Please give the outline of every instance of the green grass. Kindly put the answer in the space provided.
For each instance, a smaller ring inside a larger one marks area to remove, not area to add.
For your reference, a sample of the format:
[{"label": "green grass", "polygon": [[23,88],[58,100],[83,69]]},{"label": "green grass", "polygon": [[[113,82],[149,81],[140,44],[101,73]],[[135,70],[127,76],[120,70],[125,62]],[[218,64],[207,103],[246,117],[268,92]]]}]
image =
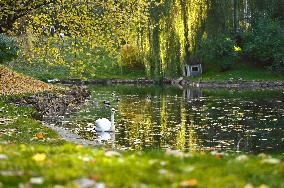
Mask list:
[{"label": "green grass", "polygon": [[[31,108],[23,107],[17,107],[17,106],[5,103],[6,102],[0,101],[0,107],[3,111],[0,114],[1,123],[0,126],[0,142],[2,143],[15,144],[19,144],[23,143],[28,144],[36,144],[53,145],[57,145],[66,142],[62,140],[56,132],[42,125],[40,121],[33,119],[33,115],[35,114],[35,110]],[[36,134],[43,134],[44,138],[40,139],[36,138]]]},{"label": "green grass", "polygon": [[[1,146],[0,151],[8,158],[0,161],[1,165],[0,172],[10,171],[16,175],[8,176],[0,176],[0,181],[7,187],[17,187],[19,183],[25,183],[29,182],[31,177],[43,177],[44,181],[39,187],[49,187],[56,185],[64,185],[67,187],[73,186],[75,180],[82,178],[94,179],[96,181],[105,183],[107,187],[138,187],[144,185],[148,185],[151,187],[180,187],[182,181],[189,180],[197,180],[196,187],[243,187],[247,184],[251,184],[255,186],[266,185],[272,187],[284,187],[283,178],[284,164],[269,164],[263,163],[262,157],[256,156],[248,156],[248,160],[242,161],[237,160],[235,155],[230,155],[219,159],[212,155],[198,154],[198,153],[187,155],[183,157],[169,155],[161,151],[153,151],[141,153],[135,152],[128,152],[112,155],[108,152],[101,150],[67,144],[60,146],[47,147],[38,145],[32,146],[22,144],[18,145]],[[45,157],[39,159],[38,154]]]},{"label": "green grass", "polygon": [[[1,120],[6,120],[6,123],[0,125],[0,187],[18,187],[20,184],[28,186],[33,181],[32,178],[39,177],[43,181],[38,184],[33,184],[32,187],[53,187],[57,186],[72,187],[78,187],[76,180],[86,178],[91,181],[95,181],[103,183],[108,187],[145,187],[146,185],[150,187],[182,187],[182,185],[191,185],[197,187],[243,187],[248,184],[255,186],[284,187],[284,170],[283,155],[277,154],[272,156],[281,160],[274,164],[264,163],[264,158],[269,158],[269,155],[263,156],[247,155],[247,160],[237,160],[238,154],[230,154],[222,156],[200,153],[167,152],[159,150],[154,150],[141,152],[108,152],[101,148],[87,147],[68,143],[64,141],[53,131],[42,126],[40,122],[33,119],[32,117],[34,110],[29,108],[17,107],[11,104],[7,104],[2,100],[0,107],[4,111],[0,113]],[[44,134],[44,138],[39,138],[35,135],[40,133]]]},{"label": "green grass", "polygon": [[[272,72],[262,68],[257,68],[254,66],[248,64],[237,64],[233,65],[232,69],[225,72],[221,72],[220,66],[217,64],[211,63],[213,64],[204,64],[204,74],[200,77],[190,77],[186,79],[192,80],[215,81],[224,81],[228,80],[233,79],[237,80],[241,78],[243,80],[284,80],[284,76],[278,73]],[[55,66],[49,66],[45,64],[30,64],[22,62],[19,62],[9,66],[11,68],[17,71],[33,77],[37,79],[44,80],[55,78],[59,79],[64,80],[77,77],[70,74],[70,70],[65,66],[61,65]],[[95,67],[95,71],[93,75],[86,73],[86,75],[83,75],[84,79],[134,79],[143,78],[147,77],[144,71],[136,71],[124,70],[121,72],[120,68],[110,62],[102,62]]]},{"label": "green grass", "polygon": [[[87,67],[85,71],[80,75],[72,74],[68,64],[64,65],[55,65],[51,66],[45,63],[29,63],[20,61],[7,64],[6,65],[16,71],[40,80],[46,81],[47,80],[56,78],[62,80],[66,80],[70,79],[77,78],[88,80],[95,79],[132,79],[145,78],[146,76],[144,71],[140,70],[133,70],[135,71],[126,70],[126,68],[121,69],[113,60],[109,59],[105,59],[98,63],[94,63],[90,68]],[[95,71],[90,71],[93,70]]]},{"label": "green grass", "polygon": [[269,71],[263,68],[257,68],[254,66],[248,63],[241,63],[233,65],[231,70],[223,72],[221,72],[221,69],[219,64],[217,63],[213,63],[213,62],[210,64],[206,64],[204,65],[204,69],[205,69],[203,74],[201,77],[189,78],[187,79],[193,80],[197,80],[212,81],[216,80],[217,81],[224,81],[232,79],[236,79],[237,80],[241,78],[243,80],[284,80],[284,75],[279,73]]}]

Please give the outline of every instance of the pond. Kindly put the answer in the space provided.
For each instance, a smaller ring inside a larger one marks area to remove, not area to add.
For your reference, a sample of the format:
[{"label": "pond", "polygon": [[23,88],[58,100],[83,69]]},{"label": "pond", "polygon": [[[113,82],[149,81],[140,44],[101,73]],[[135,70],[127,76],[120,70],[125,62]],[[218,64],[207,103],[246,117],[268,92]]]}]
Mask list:
[{"label": "pond", "polygon": [[[168,148],[189,151],[206,151],[217,150],[229,152],[251,152],[255,153],[264,152],[284,152],[284,90],[236,90],[214,89],[202,89],[192,88],[182,89],[171,87],[118,85],[104,86],[97,86],[89,86],[92,93],[91,98],[83,108],[77,113],[71,116],[68,121],[61,122],[60,126],[64,126],[67,129],[78,134],[82,137],[89,140],[97,140],[103,143],[107,147],[113,147],[123,150],[131,150],[164,149]],[[97,133],[94,129],[96,119],[102,118],[106,118],[110,119],[110,108],[116,108],[115,120],[116,130],[115,134],[103,133]],[[104,104],[104,101],[109,101],[110,105]]]}]

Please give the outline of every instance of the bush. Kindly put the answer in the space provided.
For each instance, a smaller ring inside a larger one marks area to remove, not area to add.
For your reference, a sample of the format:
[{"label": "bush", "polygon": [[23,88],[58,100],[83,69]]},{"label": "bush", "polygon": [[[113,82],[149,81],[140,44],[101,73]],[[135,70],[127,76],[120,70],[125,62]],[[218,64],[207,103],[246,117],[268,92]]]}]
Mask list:
[{"label": "bush", "polygon": [[257,21],[255,25],[250,32],[247,32],[242,35],[244,47],[244,53],[251,59],[259,63],[264,66],[276,66],[276,67],[280,66],[284,67],[284,60],[283,56],[284,52],[284,29],[279,22],[268,18],[263,18]]},{"label": "bush", "polygon": [[214,62],[219,63],[221,70],[224,71],[229,70],[234,63],[239,60],[242,50],[239,46],[238,47],[235,40],[234,40],[230,37],[223,35],[222,36],[218,36],[206,39],[202,39],[202,43],[201,46],[196,53],[196,55],[204,60],[204,62]]},{"label": "bush", "polygon": [[12,60],[17,57],[18,45],[16,40],[4,34],[0,34],[0,62],[1,64]]},{"label": "bush", "polygon": [[127,44],[123,46],[121,50],[120,59],[121,65],[124,67],[126,67],[131,70],[143,70],[145,69],[144,62],[144,57],[143,53],[139,51],[138,47],[131,45]]}]

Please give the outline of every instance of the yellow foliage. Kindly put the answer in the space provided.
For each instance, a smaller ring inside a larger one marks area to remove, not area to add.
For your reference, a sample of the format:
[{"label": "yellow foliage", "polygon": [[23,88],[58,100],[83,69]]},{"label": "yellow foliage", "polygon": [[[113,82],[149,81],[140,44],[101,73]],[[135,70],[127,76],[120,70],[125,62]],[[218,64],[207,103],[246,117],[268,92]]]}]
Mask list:
[{"label": "yellow foliage", "polygon": [[37,162],[41,162],[45,161],[46,157],[47,156],[43,153],[38,153],[36,154],[31,158]]},{"label": "yellow foliage", "polygon": [[120,56],[121,65],[124,66],[128,67],[130,69],[144,69],[143,56],[142,52],[139,51],[139,48],[133,45],[132,45],[127,44],[123,46],[121,50],[121,58]]}]

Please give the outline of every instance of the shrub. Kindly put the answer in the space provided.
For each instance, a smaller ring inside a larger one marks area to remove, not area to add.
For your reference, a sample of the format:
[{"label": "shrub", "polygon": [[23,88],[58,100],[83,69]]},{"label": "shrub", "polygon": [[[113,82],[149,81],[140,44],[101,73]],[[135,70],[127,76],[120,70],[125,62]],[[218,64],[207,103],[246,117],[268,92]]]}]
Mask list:
[{"label": "shrub", "polygon": [[241,47],[237,46],[236,41],[234,40],[230,37],[223,35],[219,36],[221,35],[210,38],[202,39],[202,42],[201,46],[202,47],[197,50],[196,55],[204,60],[204,62],[214,62],[219,63],[220,67],[222,71],[225,71],[230,69],[232,65],[238,61],[241,55],[242,51]]},{"label": "shrub", "polygon": [[253,60],[259,63],[264,66],[280,66],[284,67],[284,60],[283,56],[284,52],[284,30],[283,26],[281,26],[279,22],[268,18],[263,18],[258,20],[252,28],[250,32],[247,32],[242,35],[244,47],[244,53]]},{"label": "shrub", "polygon": [[16,40],[4,34],[0,34],[0,62],[1,64],[7,62],[11,61],[12,60],[17,57],[18,45]]},{"label": "shrub", "polygon": [[142,52],[136,46],[127,44],[123,46],[121,50],[120,59],[121,65],[124,67],[126,67],[131,70],[143,70],[145,69],[144,62],[144,56]]}]

